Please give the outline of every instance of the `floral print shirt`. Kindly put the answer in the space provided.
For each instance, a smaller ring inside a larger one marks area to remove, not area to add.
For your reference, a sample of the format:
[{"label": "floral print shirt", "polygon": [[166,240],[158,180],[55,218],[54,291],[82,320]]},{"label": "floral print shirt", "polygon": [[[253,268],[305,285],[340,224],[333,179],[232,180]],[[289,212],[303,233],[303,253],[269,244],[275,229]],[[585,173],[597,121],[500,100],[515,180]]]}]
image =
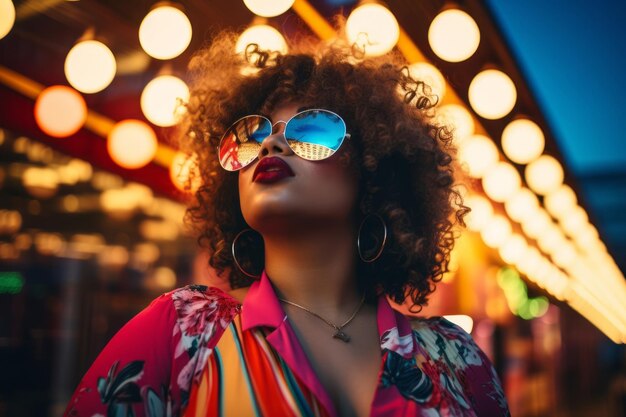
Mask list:
[{"label": "floral print shirt", "polygon": [[[288,320],[267,275],[263,276],[250,287],[243,304],[217,288],[193,285],[178,289],[160,296],[122,328],[110,341],[83,378],[71,399],[64,415],[92,417],[137,416],[159,417],[174,416],[338,416],[337,411],[329,395],[319,381]],[[510,416],[508,406],[493,366],[467,333],[443,318],[409,320],[391,307],[385,296],[379,296],[377,308],[377,318],[382,360],[378,384],[371,406],[371,416]]]}]

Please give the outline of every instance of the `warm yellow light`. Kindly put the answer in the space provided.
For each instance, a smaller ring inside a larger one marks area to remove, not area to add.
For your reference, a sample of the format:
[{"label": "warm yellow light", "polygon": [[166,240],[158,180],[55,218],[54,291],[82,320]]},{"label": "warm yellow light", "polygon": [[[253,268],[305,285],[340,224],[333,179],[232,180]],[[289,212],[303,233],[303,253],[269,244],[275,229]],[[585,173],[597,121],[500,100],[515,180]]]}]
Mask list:
[{"label": "warm yellow light", "polygon": [[40,129],[50,136],[57,137],[67,137],[77,132],[83,125],[86,119],[87,111],[86,103],[80,94],[70,87],[57,85],[49,87],[42,91],[37,98],[34,109],[35,119]]},{"label": "warm yellow light", "polygon": [[64,68],[65,74],[68,81],[74,88],[84,93],[95,93],[101,91],[109,85],[115,76],[116,70],[116,62],[113,54],[108,47],[99,41],[92,40],[88,40],[77,43],[68,53],[65,61]]},{"label": "warm yellow light", "polygon": [[543,195],[549,194],[559,188],[563,184],[564,174],[561,164],[553,157],[548,155],[543,155],[538,158],[526,166],[525,171],[525,175],[526,181],[530,188],[538,194]]},{"label": "warm yellow light", "polygon": [[536,195],[531,191],[528,188],[522,187],[505,201],[505,210],[511,219],[517,222],[521,222],[533,213],[539,208],[539,203]]},{"label": "warm yellow light", "polygon": [[433,95],[437,96],[439,103],[445,94],[446,88],[445,80],[442,74],[435,66],[425,62],[419,62],[412,64],[408,67],[411,77],[426,84],[427,88],[423,91],[428,96]]},{"label": "warm yellow light", "polygon": [[588,221],[588,216],[585,210],[582,207],[578,206],[570,211],[567,215],[560,218],[560,225],[565,231],[568,235],[573,236],[582,231],[587,227]]},{"label": "warm yellow light", "polygon": [[164,75],[156,78],[149,82],[144,89],[141,96],[141,108],[147,119],[156,125],[161,126],[171,126],[177,123],[181,114],[184,110],[183,104],[187,102],[189,97],[189,90],[186,84],[180,79],[174,76],[168,75]]},{"label": "warm yellow light", "polygon": [[577,199],[574,191],[567,185],[563,184],[555,190],[545,195],[544,200],[544,204],[545,206],[552,216],[558,219],[562,217],[572,210],[577,206]]},{"label": "warm yellow light", "polygon": [[499,202],[503,202],[513,196],[521,187],[521,179],[519,174],[515,168],[510,164],[506,162],[500,161],[490,167],[482,178],[482,185],[485,192],[492,200]]},{"label": "warm yellow light", "polygon": [[457,325],[463,329],[467,334],[471,333],[473,326],[473,320],[470,316],[466,315],[444,315],[443,317],[449,321]]},{"label": "warm yellow light", "polygon": [[583,248],[587,246],[595,243],[599,238],[599,234],[596,228],[588,223],[580,229],[576,234],[574,238],[579,246]]},{"label": "warm yellow light", "polygon": [[253,13],[259,16],[266,17],[272,17],[277,16],[287,11],[293,4],[295,0],[244,0],[244,3],[249,10]]},{"label": "warm yellow light", "polygon": [[491,166],[495,165],[498,161],[498,152],[497,148],[491,139],[483,135],[472,135],[462,142],[459,149],[458,157],[462,165],[468,172],[470,176],[477,178],[482,177]]},{"label": "warm yellow light", "polygon": [[469,229],[475,231],[479,231],[486,226],[493,215],[493,208],[490,202],[484,197],[477,195],[468,196],[463,203],[472,209],[464,219]]},{"label": "warm yellow light", "polygon": [[390,51],[395,45],[399,38],[399,27],[396,19],[392,12],[382,5],[374,3],[367,3],[354,9],[349,16],[346,22],[346,34],[350,43],[355,44],[369,56],[380,56]]},{"label": "warm yellow light", "polygon": [[517,263],[516,266],[521,272],[527,275],[530,275],[537,269],[541,262],[542,256],[538,249],[529,245],[526,250]]},{"label": "warm yellow light", "polygon": [[578,254],[574,246],[569,242],[567,242],[556,249],[552,254],[552,258],[555,264],[562,268],[566,268],[577,258]]},{"label": "warm yellow light", "polygon": [[192,27],[190,22],[186,15],[178,8],[166,5],[158,7],[150,11],[144,18],[139,29],[139,37],[140,43],[145,52],[154,58],[164,60],[176,57],[182,53],[188,46],[192,37]]},{"label": "warm yellow light", "polygon": [[481,231],[481,237],[486,245],[492,248],[500,247],[512,233],[511,223],[503,216],[499,215],[494,215],[485,227]]},{"label": "warm yellow light", "polygon": [[8,34],[12,28],[14,24],[15,20],[15,9],[12,0],[0,0],[0,39],[4,38]]},{"label": "warm yellow light", "polygon": [[468,137],[474,133],[475,126],[473,118],[469,112],[462,106],[455,104],[447,104],[438,108],[436,118],[437,124],[447,125],[454,132],[454,141],[457,146]]},{"label": "warm yellow light", "polygon": [[514,233],[507,238],[503,244],[499,249],[499,254],[503,261],[509,264],[515,264],[521,260],[526,253],[528,245],[525,239],[521,235]]},{"label": "warm yellow light", "polygon": [[532,213],[529,217],[525,218],[521,225],[523,230],[526,235],[533,239],[538,237],[544,229],[550,227],[553,223],[546,211],[542,209],[538,209]]},{"label": "warm yellow light", "polygon": [[30,166],[24,170],[21,177],[24,188],[33,196],[39,198],[50,198],[56,193],[59,185],[59,180],[57,172],[50,168],[44,167],[42,168],[34,166]]},{"label": "warm yellow light", "polygon": [[108,135],[107,142],[108,153],[117,164],[128,169],[135,169],[143,167],[151,161],[156,153],[158,142],[155,134],[151,127],[142,121],[129,119],[117,123]]},{"label": "warm yellow light", "polygon": [[170,178],[175,186],[180,190],[185,192],[194,193],[201,184],[200,174],[198,168],[196,155],[192,157],[182,152],[177,152],[173,159],[172,163],[169,170],[170,174]]},{"label": "warm yellow light", "polygon": [[542,251],[548,254],[553,254],[558,248],[567,243],[567,241],[562,231],[553,223],[551,223],[550,226],[540,231],[537,237],[537,242],[539,246]]},{"label": "warm yellow light", "polygon": [[534,160],[540,156],[544,149],[545,143],[545,137],[540,127],[535,123],[527,119],[518,119],[508,124],[503,131],[502,136],[502,145],[505,155],[512,161],[519,164],[526,164]]},{"label": "warm yellow light", "polygon": [[267,25],[254,25],[245,30],[239,37],[236,44],[236,52],[241,54],[245,53],[247,46],[251,44],[257,44],[261,50],[276,51],[282,54],[287,54],[287,45],[285,40],[281,33],[272,27]]},{"label": "warm yellow light", "polygon": [[429,44],[437,56],[444,60],[451,62],[459,62],[467,59],[473,55],[479,46],[480,40],[480,31],[477,24],[469,14],[457,9],[450,9],[442,12],[434,18],[429,28],[428,35]]},{"label": "warm yellow light", "polygon": [[485,70],[476,75],[470,84],[468,92],[469,101],[474,111],[482,117],[488,119],[498,119],[507,115],[513,108],[516,102],[517,95],[516,88],[512,80],[502,71],[490,69],[491,70]]}]

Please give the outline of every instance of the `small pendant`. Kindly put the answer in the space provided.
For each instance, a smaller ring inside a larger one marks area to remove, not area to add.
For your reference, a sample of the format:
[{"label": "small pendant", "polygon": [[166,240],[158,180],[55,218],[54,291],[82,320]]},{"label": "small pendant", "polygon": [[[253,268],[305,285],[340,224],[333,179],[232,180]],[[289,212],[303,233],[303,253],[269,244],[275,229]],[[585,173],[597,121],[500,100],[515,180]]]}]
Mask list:
[{"label": "small pendant", "polygon": [[339,339],[346,343],[348,343],[350,340],[350,336],[345,333],[341,330],[338,330],[333,336],[333,338]]}]

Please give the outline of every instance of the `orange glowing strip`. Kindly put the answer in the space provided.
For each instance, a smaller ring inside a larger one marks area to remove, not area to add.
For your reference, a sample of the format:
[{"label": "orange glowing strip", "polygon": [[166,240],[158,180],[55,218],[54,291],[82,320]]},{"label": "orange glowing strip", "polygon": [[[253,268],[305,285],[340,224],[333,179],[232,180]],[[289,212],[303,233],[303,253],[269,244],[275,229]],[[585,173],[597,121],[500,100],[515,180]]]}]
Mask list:
[{"label": "orange glowing strip", "polygon": [[[46,87],[25,76],[0,65],[0,82],[6,86],[23,95],[35,101],[38,96]],[[105,139],[115,124],[113,120],[92,110],[88,110],[88,112],[84,127]],[[169,169],[172,164],[176,150],[166,145],[159,143],[156,154],[152,162]]]},{"label": "orange glowing strip", "polygon": [[324,17],[319,14],[306,0],[295,0],[292,8],[313,31],[320,38],[325,41],[330,40],[336,37],[336,33],[333,27],[326,21]]}]

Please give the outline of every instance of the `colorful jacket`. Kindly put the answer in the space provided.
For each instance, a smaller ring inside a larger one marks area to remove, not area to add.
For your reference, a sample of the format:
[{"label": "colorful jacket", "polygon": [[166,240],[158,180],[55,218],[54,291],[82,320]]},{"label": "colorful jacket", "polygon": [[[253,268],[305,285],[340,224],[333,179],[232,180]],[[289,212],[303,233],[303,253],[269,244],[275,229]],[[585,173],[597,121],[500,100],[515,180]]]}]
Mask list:
[{"label": "colorful jacket", "polygon": [[[163,294],[125,325],[106,346],[83,378],[67,406],[64,416],[141,416],[154,417],[177,416],[338,416],[337,412],[329,395],[319,381],[296,336],[267,276],[263,274],[262,278],[250,287],[243,304],[217,288],[192,285]],[[382,360],[378,383],[371,407],[371,416],[509,416],[508,406],[492,364],[466,332],[443,318],[418,319],[411,322],[403,315],[392,309],[385,296],[379,296],[377,308],[377,318]]]}]

